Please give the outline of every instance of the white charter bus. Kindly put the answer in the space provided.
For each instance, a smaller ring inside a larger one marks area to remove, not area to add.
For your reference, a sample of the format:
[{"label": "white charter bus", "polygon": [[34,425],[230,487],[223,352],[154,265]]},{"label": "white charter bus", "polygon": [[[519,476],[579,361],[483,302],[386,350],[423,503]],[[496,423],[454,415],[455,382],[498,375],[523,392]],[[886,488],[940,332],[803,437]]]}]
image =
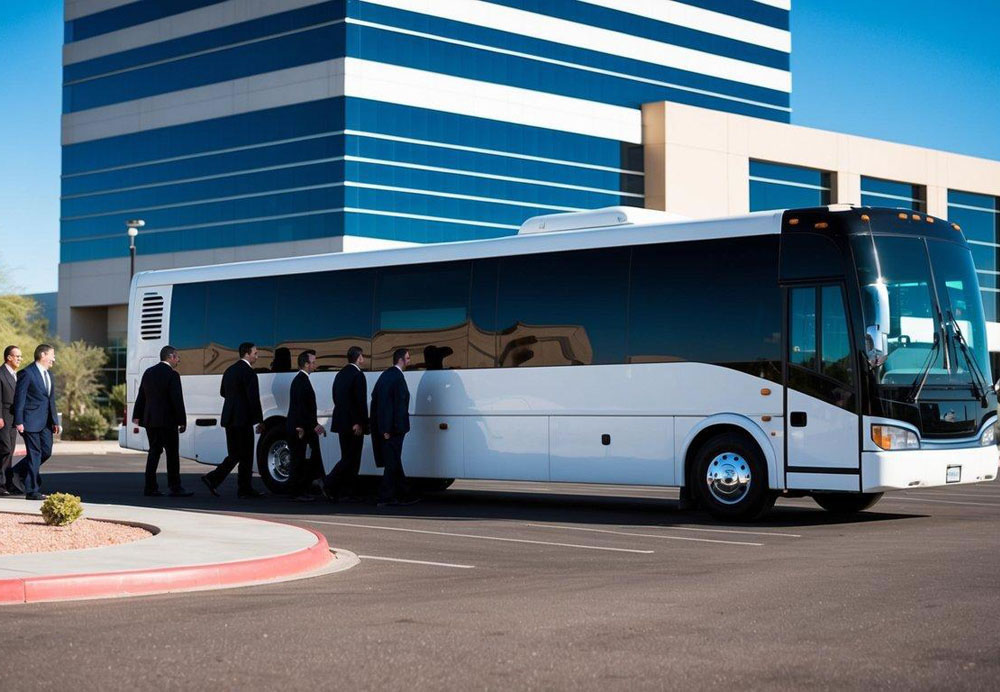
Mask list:
[{"label": "white charter bus", "polygon": [[[241,341],[255,342],[265,427],[257,442],[258,470],[272,492],[286,484],[289,457],[283,422],[295,358],[302,349],[315,349],[321,368],[312,377],[323,424],[331,417],[333,372],[345,364],[348,346],[359,345],[367,356],[369,390],[397,347],[410,349],[411,430],[404,449],[404,468],[428,487],[444,489],[454,478],[674,486],[716,516],[742,520],[763,515],[779,496],[811,496],[828,511],[853,512],[871,507],[884,491],[994,480],[998,470],[996,395],[991,379],[982,302],[970,251],[958,227],[930,216],[897,210],[837,206],[693,221],[651,217],[647,210],[620,208],[531,218],[514,237],[355,253],[341,253],[139,273],[131,284],[127,376],[130,407],[142,374],[166,343],[178,348],[189,425],[180,440],[182,456],[217,465],[226,456],[218,383]],[[321,440],[327,471],[340,458],[336,435]],[[124,426],[122,447],[146,449],[144,434]],[[379,474],[366,441],[362,474]]]}]

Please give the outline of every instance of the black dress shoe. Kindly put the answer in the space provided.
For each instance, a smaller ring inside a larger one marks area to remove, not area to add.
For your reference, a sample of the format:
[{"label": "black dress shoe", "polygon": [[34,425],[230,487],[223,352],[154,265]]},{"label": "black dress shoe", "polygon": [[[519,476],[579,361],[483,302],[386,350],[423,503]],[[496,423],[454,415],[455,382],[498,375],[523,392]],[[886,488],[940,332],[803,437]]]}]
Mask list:
[{"label": "black dress shoe", "polygon": [[210,480],[207,475],[199,477],[204,484],[212,495],[216,497],[220,497],[220,493],[217,491],[216,486],[212,484],[211,480]]},{"label": "black dress shoe", "polygon": [[301,494],[291,498],[292,501],[299,502],[312,502],[316,500],[315,496],[308,494]]},{"label": "black dress shoe", "polygon": [[194,493],[185,489],[182,487],[178,487],[170,490],[169,495],[171,497],[189,497],[194,495]]},{"label": "black dress shoe", "polygon": [[0,487],[0,496],[9,496],[10,494],[5,487],[1,486]]},{"label": "black dress shoe", "polygon": [[25,495],[25,500],[45,500],[48,496],[44,494],[35,492],[36,493],[30,493]]},{"label": "black dress shoe", "polygon": [[144,490],[144,496],[149,497],[161,497],[165,494],[157,489],[148,490]]},{"label": "black dress shoe", "polygon": [[255,489],[248,489],[250,490],[240,491],[236,494],[238,499],[258,499],[262,498],[266,496],[266,494]]}]

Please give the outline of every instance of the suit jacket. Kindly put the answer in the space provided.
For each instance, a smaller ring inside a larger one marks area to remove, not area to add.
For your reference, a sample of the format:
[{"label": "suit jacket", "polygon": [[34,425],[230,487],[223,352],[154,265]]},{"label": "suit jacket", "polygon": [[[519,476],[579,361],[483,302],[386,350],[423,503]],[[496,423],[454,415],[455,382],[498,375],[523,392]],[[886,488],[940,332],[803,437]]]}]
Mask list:
[{"label": "suit jacket", "polygon": [[138,418],[141,426],[146,428],[159,427],[172,427],[186,425],[186,416],[180,376],[168,363],[162,362],[149,368],[143,373],[138,394],[134,406],[132,418]]},{"label": "suit jacket", "polygon": [[0,364],[0,410],[5,427],[13,425],[14,417],[14,403],[17,377],[9,372],[4,364]]},{"label": "suit jacket", "polygon": [[350,433],[354,425],[361,425],[363,430],[367,428],[369,421],[367,401],[367,385],[364,373],[356,365],[348,364],[337,373],[333,385],[333,401],[334,405],[331,430],[338,433]]},{"label": "suit jacket", "polygon": [[404,434],[410,430],[408,409],[409,403],[409,391],[403,374],[397,367],[393,366],[383,372],[378,379],[373,389],[371,407],[372,431],[373,436],[385,433],[395,434]]},{"label": "suit jacket", "polygon": [[264,421],[260,400],[259,386],[257,374],[247,362],[240,359],[224,372],[220,388],[220,394],[224,399],[221,421],[222,427],[251,427]]},{"label": "suit jacket", "polygon": [[42,374],[37,364],[32,364],[18,372],[17,384],[15,390],[14,413],[14,425],[24,425],[25,432],[40,432],[57,424],[56,402],[56,390],[54,380],[49,372],[51,390],[47,392]]},{"label": "suit jacket", "polygon": [[292,380],[289,396],[289,406],[286,421],[286,427],[289,434],[294,433],[296,428],[302,428],[308,437],[318,424],[317,415],[317,406],[315,393],[309,377],[304,371],[300,371]]}]

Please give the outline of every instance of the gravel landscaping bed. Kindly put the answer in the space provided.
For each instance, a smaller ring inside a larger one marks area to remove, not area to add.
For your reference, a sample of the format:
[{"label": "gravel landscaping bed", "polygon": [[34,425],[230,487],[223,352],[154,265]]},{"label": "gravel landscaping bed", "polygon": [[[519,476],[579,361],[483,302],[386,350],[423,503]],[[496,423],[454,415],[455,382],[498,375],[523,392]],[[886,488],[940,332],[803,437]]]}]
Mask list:
[{"label": "gravel landscaping bed", "polygon": [[100,547],[132,542],[153,536],[151,532],[143,528],[105,521],[82,518],[65,527],[46,526],[40,514],[27,514],[0,512],[0,555],[46,552]]}]

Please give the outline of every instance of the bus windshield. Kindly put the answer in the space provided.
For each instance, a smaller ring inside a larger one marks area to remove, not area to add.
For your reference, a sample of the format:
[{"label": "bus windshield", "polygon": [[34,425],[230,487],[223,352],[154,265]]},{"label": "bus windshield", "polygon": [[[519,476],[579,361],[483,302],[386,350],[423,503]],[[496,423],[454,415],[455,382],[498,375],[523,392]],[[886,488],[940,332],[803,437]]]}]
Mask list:
[{"label": "bus windshield", "polygon": [[[985,323],[979,287],[970,251],[958,243],[919,237],[870,235],[855,237],[861,285],[865,286],[880,280],[887,287],[889,302],[888,354],[878,376],[882,385],[913,387],[922,382],[925,387],[975,384],[985,389],[991,383],[987,348]],[[870,299],[866,299],[863,306],[865,323],[871,325],[876,318]]]}]

